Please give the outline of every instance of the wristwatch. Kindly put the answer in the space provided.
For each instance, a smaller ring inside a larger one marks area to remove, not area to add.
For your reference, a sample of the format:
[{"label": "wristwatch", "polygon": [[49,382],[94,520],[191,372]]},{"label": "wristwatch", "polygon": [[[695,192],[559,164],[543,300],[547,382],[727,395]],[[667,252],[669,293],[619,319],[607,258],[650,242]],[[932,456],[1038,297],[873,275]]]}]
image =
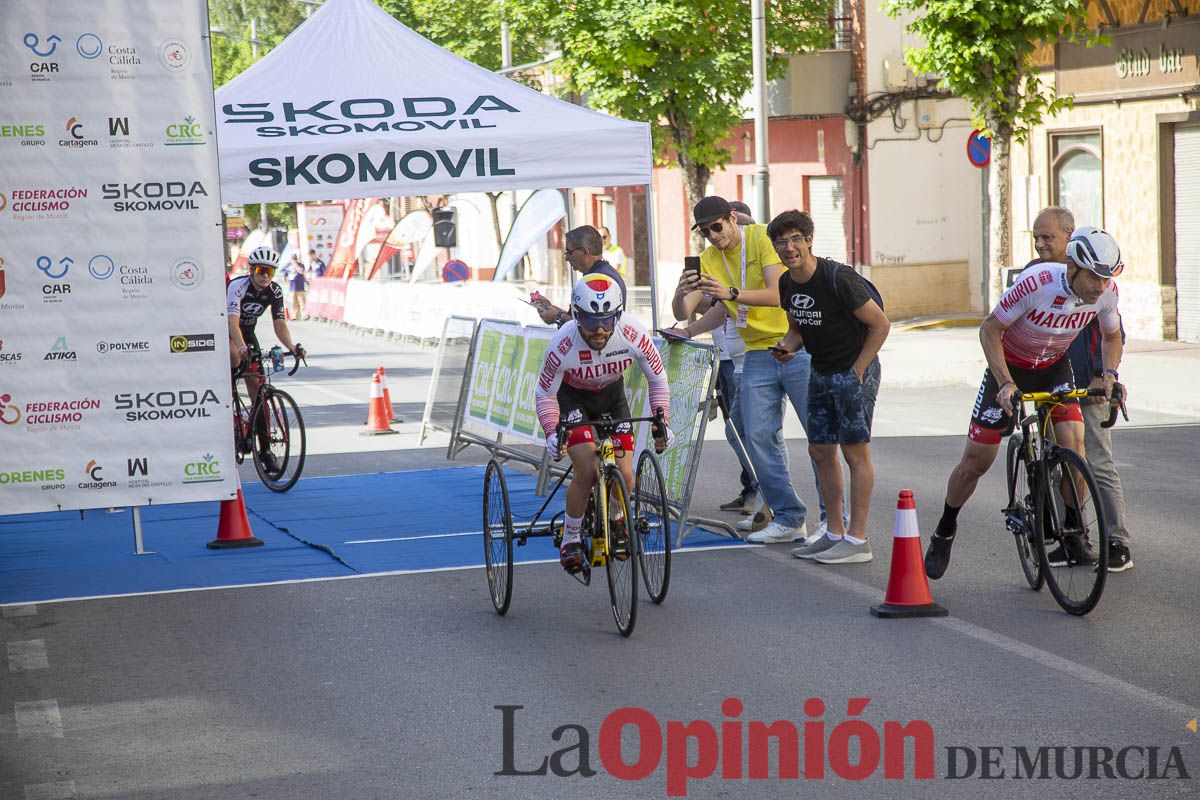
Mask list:
[{"label": "wristwatch", "polygon": [[730,301],[736,301],[740,293],[738,287],[734,286],[729,287],[731,295]]}]

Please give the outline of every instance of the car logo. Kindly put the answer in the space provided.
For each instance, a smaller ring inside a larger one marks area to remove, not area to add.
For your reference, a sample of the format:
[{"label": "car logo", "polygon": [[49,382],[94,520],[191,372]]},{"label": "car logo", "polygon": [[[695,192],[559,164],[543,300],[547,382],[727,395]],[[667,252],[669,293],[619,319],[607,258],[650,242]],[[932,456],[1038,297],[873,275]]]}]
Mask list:
[{"label": "car logo", "polygon": [[792,306],[801,310],[807,310],[812,308],[814,304],[814,300],[811,296],[800,294],[792,296]]}]

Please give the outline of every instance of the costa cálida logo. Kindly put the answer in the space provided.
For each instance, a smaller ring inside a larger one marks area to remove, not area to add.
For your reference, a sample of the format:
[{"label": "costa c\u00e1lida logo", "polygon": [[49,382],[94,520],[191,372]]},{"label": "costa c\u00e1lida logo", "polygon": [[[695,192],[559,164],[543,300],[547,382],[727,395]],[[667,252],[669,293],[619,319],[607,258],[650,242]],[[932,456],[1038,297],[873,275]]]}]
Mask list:
[{"label": "costa c\u00e1lida logo", "polygon": [[128,183],[106,183],[102,185],[102,195],[104,200],[111,201],[113,209],[118,212],[151,212],[199,210],[198,198],[209,196],[202,182],[197,181],[151,181]]}]

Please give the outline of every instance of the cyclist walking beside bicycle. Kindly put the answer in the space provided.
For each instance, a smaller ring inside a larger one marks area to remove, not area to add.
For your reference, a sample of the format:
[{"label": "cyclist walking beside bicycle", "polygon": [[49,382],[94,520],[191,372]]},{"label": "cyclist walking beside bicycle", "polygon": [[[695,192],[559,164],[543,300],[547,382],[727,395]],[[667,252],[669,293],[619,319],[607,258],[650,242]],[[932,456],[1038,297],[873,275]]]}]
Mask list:
[{"label": "cyclist walking beside bicycle", "polygon": [[[273,281],[277,267],[279,256],[268,247],[259,247],[248,256],[249,274],[233,278],[227,286],[227,309],[231,367],[235,370],[250,357],[250,349],[262,352],[254,329],[259,318],[269,307],[275,334],[290,354],[301,357],[306,355],[305,349],[294,344],[287,325],[282,288]],[[252,404],[257,395],[262,378],[247,374],[244,380]],[[259,430],[260,437],[266,432]]]},{"label": "cyclist walking beside bicycle", "polygon": [[[565,446],[574,470],[567,494],[560,562],[568,572],[576,572],[584,566],[580,532],[589,496],[597,478],[595,435],[590,427],[573,428],[566,442],[559,442],[556,430],[559,421],[574,422],[609,415],[615,419],[631,417],[624,392],[623,371],[636,361],[648,379],[651,410],[661,408],[669,421],[670,396],[664,365],[647,330],[635,318],[622,316],[626,298],[617,282],[606,274],[592,273],[578,280],[572,292],[571,318],[549,342],[535,391],[536,411],[546,437],[546,449],[558,461]],[[619,445],[618,464],[628,486],[634,486],[632,463],[634,440],[631,424],[626,422],[617,426],[615,437]],[[655,449],[661,454],[674,438],[667,428],[664,439],[655,439]]]},{"label": "cyclist walking beside bicycle", "polygon": [[[1118,244],[1109,233],[1093,226],[1076,230],[1066,244],[1066,263],[1036,263],[1022,272],[980,327],[980,339],[988,364],[975,403],[963,456],[949,478],[943,512],[925,555],[927,577],[937,580],[947,571],[959,513],[995,460],[1001,440],[1014,431],[1014,393],[1061,392],[1073,387],[1073,378],[1066,352],[1073,339],[1095,319],[1102,333],[1103,387],[1110,397],[1123,351],[1115,279],[1124,268]],[[1053,409],[1054,434],[1058,444],[1084,456],[1084,432],[1079,402],[1069,401]],[[1086,536],[1066,536],[1054,553],[1048,554],[1051,565],[1096,563],[1096,555]]]}]

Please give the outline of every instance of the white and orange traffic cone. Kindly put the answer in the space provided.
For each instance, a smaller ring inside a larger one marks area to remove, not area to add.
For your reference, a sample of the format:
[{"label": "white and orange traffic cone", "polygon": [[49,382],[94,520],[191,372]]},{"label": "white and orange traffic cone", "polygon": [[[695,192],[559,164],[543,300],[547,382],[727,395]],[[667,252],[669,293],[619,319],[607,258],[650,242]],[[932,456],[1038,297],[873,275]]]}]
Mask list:
[{"label": "white and orange traffic cone", "polygon": [[239,480],[235,498],[221,502],[218,527],[217,538],[208,543],[207,547],[213,549],[230,549],[262,546],[264,542],[253,535],[248,518],[243,495]]},{"label": "white and orange traffic cone", "polygon": [[380,366],[377,370],[383,389],[383,393],[389,421],[393,423],[398,423],[402,421],[396,416],[391,403],[389,391],[386,380],[386,371],[384,367]]},{"label": "white and orange traffic cone", "polygon": [[883,618],[935,617],[947,616],[949,611],[933,602],[925,571],[914,498],[911,490],[904,489],[899,494],[895,523],[892,556],[889,581],[883,603],[870,608],[871,615]]},{"label": "white and orange traffic cone", "polygon": [[389,418],[385,402],[380,376],[377,372],[373,377],[372,381],[367,428],[361,435],[373,435],[394,434],[398,432],[390,429]]}]

